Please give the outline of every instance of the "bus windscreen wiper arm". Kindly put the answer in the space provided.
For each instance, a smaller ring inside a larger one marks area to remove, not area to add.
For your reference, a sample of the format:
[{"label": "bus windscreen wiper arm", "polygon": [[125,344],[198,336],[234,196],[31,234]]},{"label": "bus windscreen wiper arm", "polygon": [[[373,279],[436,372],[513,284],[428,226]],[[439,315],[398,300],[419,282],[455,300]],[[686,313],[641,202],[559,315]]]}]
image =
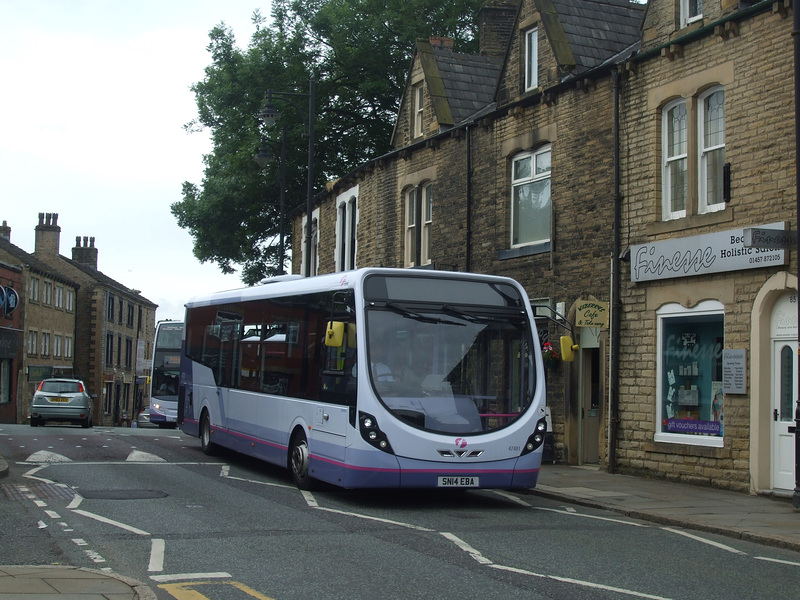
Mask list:
[{"label": "bus windscreen wiper arm", "polygon": [[426,323],[465,326],[465,324],[426,316],[410,311],[391,302],[386,302],[385,307],[402,316]]}]

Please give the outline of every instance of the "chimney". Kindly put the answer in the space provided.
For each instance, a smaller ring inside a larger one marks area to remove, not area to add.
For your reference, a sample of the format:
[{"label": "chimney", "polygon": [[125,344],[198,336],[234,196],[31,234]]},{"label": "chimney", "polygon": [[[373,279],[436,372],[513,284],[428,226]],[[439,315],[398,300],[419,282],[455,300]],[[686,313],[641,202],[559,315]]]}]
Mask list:
[{"label": "chimney", "polygon": [[85,265],[97,270],[97,266],[98,250],[94,247],[95,239],[96,238],[84,236],[82,245],[80,236],[76,236],[76,241],[75,246],[72,250],[72,260],[80,264]]},{"label": "chimney", "polygon": [[2,225],[0,228],[0,238],[2,238],[9,242],[10,242],[11,233],[11,229],[8,225],[6,220],[3,220]]},{"label": "chimney", "polygon": [[479,29],[480,55],[501,59],[505,57],[507,49],[513,30],[521,0],[486,0],[478,15]]},{"label": "chimney", "polygon": [[453,50],[453,38],[449,37],[434,36],[430,36],[429,41],[430,45],[435,48]]},{"label": "chimney", "polygon": [[59,255],[60,238],[61,228],[57,225],[58,213],[39,213],[39,222],[35,229],[35,240],[34,255],[39,254],[47,254],[55,256]]}]

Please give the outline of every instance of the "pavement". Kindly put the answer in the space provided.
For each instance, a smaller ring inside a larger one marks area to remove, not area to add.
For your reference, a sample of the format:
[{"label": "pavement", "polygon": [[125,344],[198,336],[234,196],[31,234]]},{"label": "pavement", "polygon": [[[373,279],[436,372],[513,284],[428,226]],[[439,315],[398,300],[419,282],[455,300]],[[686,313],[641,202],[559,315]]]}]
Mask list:
[{"label": "pavement", "polygon": [[[616,512],[633,518],[681,528],[710,533],[800,552],[800,512],[794,509],[791,498],[756,496],[707,487],[608,473],[596,467],[585,467],[543,464],[537,486],[529,494]],[[146,584],[109,572],[66,566],[0,566],[0,600],[156,600],[156,595]],[[0,455],[0,479],[8,474],[8,466]]]}]

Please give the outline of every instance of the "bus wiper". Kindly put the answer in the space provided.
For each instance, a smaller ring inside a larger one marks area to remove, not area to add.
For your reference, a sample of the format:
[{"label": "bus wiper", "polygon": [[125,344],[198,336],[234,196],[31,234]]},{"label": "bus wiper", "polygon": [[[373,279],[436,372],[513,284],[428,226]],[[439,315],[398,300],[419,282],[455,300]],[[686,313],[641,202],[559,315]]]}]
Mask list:
[{"label": "bus wiper", "polygon": [[406,318],[410,318],[424,323],[466,326],[465,324],[426,316],[410,311],[391,302],[386,302],[385,307]]},{"label": "bus wiper", "polygon": [[470,322],[473,323],[485,324],[490,323],[507,323],[511,322],[516,325],[511,318],[515,317],[518,319],[520,315],[515,310],[513,314],[505,315],[480,315],[468,312],[454,307],[450,305],[443,305],[442,310],[443,312]]}]

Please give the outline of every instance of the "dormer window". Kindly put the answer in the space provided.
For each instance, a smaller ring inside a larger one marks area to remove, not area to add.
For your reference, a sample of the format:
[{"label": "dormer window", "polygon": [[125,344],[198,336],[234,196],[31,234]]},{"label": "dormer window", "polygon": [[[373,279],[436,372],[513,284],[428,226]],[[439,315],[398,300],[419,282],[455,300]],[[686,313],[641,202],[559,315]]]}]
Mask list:
[{"label": "dormer window", "polygon": [[413,98],[412,107],[412,130],[414,139],[423,135],[423,110],[424,106],[423,102],[424,98],[423,89],[423,83],[421,82],[413,86],[412,91]]},{"label": "dormer window", "polygon": [[702,19],[703,15],[703,0],[680,0],[681,27],[685,27],[689,24]]},{"label": "dormer window", "polygon": [[529,91],[538,87],[538,27],[527,31],[525,35],[525,91]]}]

